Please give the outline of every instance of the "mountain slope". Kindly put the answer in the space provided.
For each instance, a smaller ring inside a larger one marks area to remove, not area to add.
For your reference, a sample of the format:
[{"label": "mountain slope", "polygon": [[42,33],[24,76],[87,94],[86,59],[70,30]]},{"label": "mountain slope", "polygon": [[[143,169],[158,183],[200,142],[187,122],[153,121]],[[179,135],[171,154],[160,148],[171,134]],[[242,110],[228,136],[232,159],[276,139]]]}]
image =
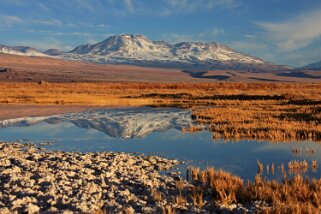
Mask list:
[{"label": "mountain slope", "polygon": [[145,66],[170,67],[176,67],[184,69],[236,69],[259,70],[269,70],[282,69],[286,67],[276,65],[255,57],[240,53],[224,45],[213,42],[209,43],[201,42],[184,42],[174,45],[161,41],[152,41],[141,35],[115,35],[101,42],[91,45],[81,45],[69,52],[61,55],[61,57],[65,59],[91,61],[89,62],[107,63],[130,64]]},{"label": "mountain slope", "polygon": [[47,57],[49,56],[45,54],[38,50],[34,48],[23,46],[14,46],[0,45],[0,52],[3,53],[16,55],[29,56],[36,56]]},{"label": "mountain slope", "polygon": [[321,61],[318,61],[320,62],[310,64],[303,67],[301,67],[301,69],[305,69],[316,70],[321,70]]}]

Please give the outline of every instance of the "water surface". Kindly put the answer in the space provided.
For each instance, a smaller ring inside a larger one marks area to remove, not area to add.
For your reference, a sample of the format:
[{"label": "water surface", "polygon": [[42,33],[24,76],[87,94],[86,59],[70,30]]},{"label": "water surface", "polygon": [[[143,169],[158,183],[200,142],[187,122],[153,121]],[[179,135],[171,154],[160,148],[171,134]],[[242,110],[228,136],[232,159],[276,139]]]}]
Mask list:
[{"label": "water surface", "polygon": [[[128,109],[114,109],[98,110],[81,113],[66,114],[43,117],[35,117],[14,119],[0,122],[0,140],[5,141],[33,142],[38,144],[44,142],[55,142],[55,144],[46,146],[48,150],[87,152],[112,151],[142,153],[148,155],[156,155],[180,160],[186,163],[177,168],[184,174],[187,165],[204,167],[211,166],[224,169],[245,179],[253,179],[257,172],[257,160],[265,164],[275,164],[275,173],[269,172],[262,175],[271,178],[280,178],[281,174],[277,169],[277,165],[286,164],[291,160],[307,160],[310,164],[313,159],[321,163],[321,145],[313,142],[279,143],[258,142],[252,141],[227,142],[222,140],[213,140],[210,132],[206,130],[195,133],[184,133],[180,130],[193,124],[191,117],[191,112],[185,110],[175,109],[132,108]],[[316,178],[320,178],[320,171],[313,172],[310,168],[302,175]],[[292,153],[292,148],[300,147],[304,150],[298,155]],[[306,154],[305,148],[312,148],[316,149],[316,154]]]}]

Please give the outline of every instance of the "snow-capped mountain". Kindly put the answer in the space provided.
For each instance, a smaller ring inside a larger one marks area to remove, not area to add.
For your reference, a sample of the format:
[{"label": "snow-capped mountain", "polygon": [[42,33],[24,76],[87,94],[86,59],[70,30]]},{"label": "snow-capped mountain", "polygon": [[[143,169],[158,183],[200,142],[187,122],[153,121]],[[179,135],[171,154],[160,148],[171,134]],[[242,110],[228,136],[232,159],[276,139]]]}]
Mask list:
[{"label": "snow-capped mountain", "polygon": [[301,69],[305,69],[316,70],[321,70],[321,61],[318,61],[320,62],[310,64],[303,67],[301,67]]},{"label": "snow-capped mountain", "polygon": [[80,113],[73,113],[43,117],[31,117],[12,119],[0,121],[0,128],[16,126],[20,127],[36,125],[44,122],[52,124],[56,124],[65,122],[69,122],[81,128],[91,129],[95,129],[108,135],[117,138],[141,138],[153,132],[165,131],[172,128],[181,130],[183,127],[187,127],[193,123],[190,111],[177,109],[164,109],[142,108],[132,108],[130,109],[116,109],[96,110]]},{"label": "snow-capped mountain", "polygon": [[33,48],[19,46],[15,47],[0,45],[0,52],[11,54],[30,56],[40,56],[60,58],[66,60],[75,60],[107,64],[131,64],[140,66],[163,67],[169,67],[189,70],[198,69],[204,70],[213,69],[251,70],[253,71],[289,69],[289,67],[277,65],[265,61],[259,58],[247,55],[236,51],[224,45],[214,42],[207,43],[205,42],[183,42],[173,45],[163,41],[152,41],[142,35],[129,35],[125,34],[112,36],[101,42],[91,45],[81,45],[68,52],[63,52],[56,49],[51,49],[44,52],[39,51]]},{"label": "snow-capped mountain", "polygon": [[270,70],[284,68],[283,66],[279,66],[272,63],[268,63],[261,59],[240,53],[224,45],[213,42],[209,43],[201,42],[184,42],[173,45],[163,41],[152,41],[141,35],[129,35],[125,34],[112,36],[101,42],[91,45],[81,45],[69,52],[60,55],[63,59],[76,60],[82,60],[100,63],[109,63],[130,64],[146,66],[169,67],[176,67],[186,69],[241,69],[260,70],[258,69]]},{"label": "snow-capped mountain", "polygon": [[49,56],[45,54],[38,50],[34,48],[23,46],[12,46],[0,45],[0,53],[12,54],[14,55],[31,56],[36,56],[47,57]]}]

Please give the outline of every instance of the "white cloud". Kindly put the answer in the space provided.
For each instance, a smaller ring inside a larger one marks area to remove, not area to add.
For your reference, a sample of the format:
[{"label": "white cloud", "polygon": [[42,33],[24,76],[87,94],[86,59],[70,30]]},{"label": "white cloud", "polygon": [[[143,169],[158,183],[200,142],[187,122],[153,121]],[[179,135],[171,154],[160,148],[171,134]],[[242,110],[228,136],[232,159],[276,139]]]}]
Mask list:
[{"label": "white cloud", "polygon": [[217,40],[218,37],[225,34],[225,32],[223,29],[214,27],[214,28],[199,33],[191,34],[186,34],[172,33],[168,33],[161,35],[162,39],[171,43],[187,42],[196,41],[213,41]]},{"label": "white cloud", "polygon": [[105,0],[108,2],[110,11],[118,15],[126,15],[131,14],[146,15],[169,16],[175,14],[185,14],[202,11],[209,10],[220,7],[229,8],[234,8],[241,5],[241,0],[159,0],[156,8],[151,1],[137,0]]},{"label": "white cloud", "polygon": [[263,29],[264,29],[266,33],[268,38],[280,48],[286,51],[296,50],[307,46],[311,44],[315,40],[321,37],[321,26],[320,22],[321,18],[321,10],[319,9],[314,11],[302,14],[297,17],[293,19],[277,23],[258,22],[257,25]]},{"label": "white cloud", "polygon": [[18,6],[24,5],[24,1],[22,0],[0,0],[0,3],[3,4],[10,4]]},{"label": "white cloud", "polygon": [[76,31],[72,32],[63,32],[59,31],[43,30],[30,29],[23,31],[26,33],[33,33],[40,34],[38,33],[45,34],[50,37],[63,36],[75,36],[80,37],[95,38],[99,39],[104,38],[106,38],[112,35],[113,34],[105,33],[101,33],[83,32]]},{"label": "white cloud", "polygon": [[0,15],[0,26],[10,27],[18,24],[27,24],[32,23],[42,25],[57,26],[61,26],[63,25],[62,21],[61,21],[57,19],[26,19],[21,17],[15,16],[8,16]]},{"label": "white cloud", "polygon": [[249,39],[253,39],[257,38],[257,36],[252,34],[245,34],[244,37]]},{"label": "white cloud", "polygon": [[233,9],[239,7],[243,5],[242,0],[161,0],[163,1],[165,6],[164,11],[168,14],[166,15],[177,14],[186,14],[196,12],[214,10],[212,9],[222,8]]},{"label": "white cloud", "polygon": [[266,52],[266,51],[269,47],[268,45],[261,42],[260,42],[253,40],[245,40],[243,41],[237,41],[229,42],[229,45],[233,48],[239,51],[247,53],[256,52],[263,51],[261,52]]},{"label": "white cloud", "polygon": [[238,6],[241,4],[239,0],[188,0],[163,0],[163,1],[166,6],[160,11],[160,15],[167,16],[174,14],[181,13],[185,14],[187,13],[191,13],[199,11],[210,10],[217,7],[233,8]]},{"label": "white cloud", "polygon": [[40,20],[38,19],[33,19],[30,21],[36,24],[46,25],[51,26],[60,26],[64,25],[61,23],[63,22],[57,19]]},{"label": "white cloud", "polygon": [[210,30],[199,33],[199,35],[198,36],[202,38],[202,37],[213,38],[217,37],[217,36],[225,34],[225,31],[223,29],[214,27],[215,28],[213,28]]},{"label": "white cloud", "polygon": [[95,5],[97,5],[96,2],[91,1],[93,0],[73,0],[75,5],[89,11],[94,12],[95,10]]},{"label": "white cloud", "polygon": [[244,35],[244,39],[240,40],[227,41],[226,44],[232,48],[238,51],[255,56],[259,57],[265,60],[278,64],[289,65],[294,67],[298,67],[303,66],[312,62],[320,61],[321,57],[320,58],[321,48],[321,43],[308,46],[308,47],[295,50],[287,50],[279,48],[275,48],[275,45],[269,43],[265,39],[258,36],[250,35]]},{"label": "white cloud", "polygon": [[29,29],[24,31],[27,33],[49,33],[53,31],[43,30]]},{"label": "white cloud", "polygon": [[100,28],[110,28],[111,26],[112,25],[100,24],[95,27]]},{"label": "white cloud", "polygon": [[130,12],[134,12],[135,8],[134,10],[134,6],[132,0],[124,0],[124,2],[126,9]]},{"label": "white cloud", "polygon": [[168,34],[163,34],[161,37],[167,42],[169,42],[173,44],[179,43],[180,42],[195,41],[197,40],[194,35],[181,34],[173,33],[166,33]]},{"label": "white cloud", "polygon": [[22,24],[23,22],[24,21],[20,18],[16,16],[6,16],[2,15],[1,17],[0,15],[0,26],[10,27],[11,26],[17,24]]},{"label": "white cloud", "polygon": [[94,24],[82,22],[64,22],[58,19],[53,18],[49,19],[40,19],[26,18],[15,16],[8,16],[0,15],[0,27],[10,27],[16,25],[22,24],[27,26],[31,24],[36,25],[42,25],[59,27],[76,28],[95,28],[106,29],[111,27],[110,25],[101,23],[102,24]]}]

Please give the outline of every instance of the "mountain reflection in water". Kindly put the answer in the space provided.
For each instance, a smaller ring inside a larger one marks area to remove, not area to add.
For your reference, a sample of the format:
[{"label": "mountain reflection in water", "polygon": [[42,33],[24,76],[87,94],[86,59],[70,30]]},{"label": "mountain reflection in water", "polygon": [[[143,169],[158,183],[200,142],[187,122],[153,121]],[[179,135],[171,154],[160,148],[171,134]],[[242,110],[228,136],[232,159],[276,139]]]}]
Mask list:
[{"label": "mountain reflection in water", "polygon": [[45,122],[51,124],[58,124],[64,122],[69,122],[81,128],[94,129],[116,138],[141,138],[153,132],[165,131],[172,128],[180,130],[183,128],[189,127],[193,122],[191,118],[191,111],[172,108],[145,108],[135,108],[113,109],[97,110],[79,113],[72,113],[43,117],[29,117],[0,121],[0,127],[15,127],[30,126]]}]

